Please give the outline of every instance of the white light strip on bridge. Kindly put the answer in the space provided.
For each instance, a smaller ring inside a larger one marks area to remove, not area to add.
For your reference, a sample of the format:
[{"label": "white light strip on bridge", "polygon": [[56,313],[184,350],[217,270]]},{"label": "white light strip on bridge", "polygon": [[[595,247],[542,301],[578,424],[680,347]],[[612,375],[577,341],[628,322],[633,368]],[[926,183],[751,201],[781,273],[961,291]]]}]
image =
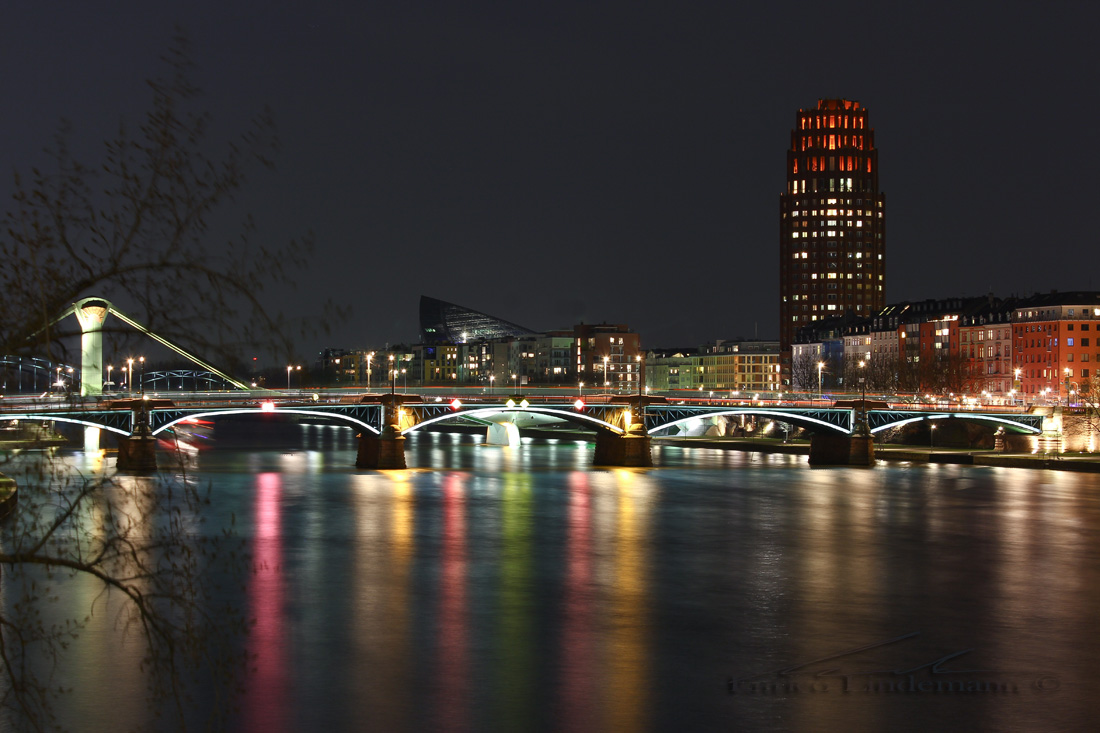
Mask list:
[{"label": "white light strip on bridge", "polygon": [[[9,418],[15,421],[50,421],[63,422],[73,424],[78,424],[87,427],[101,428],[129,438],[131,431],[108,426],[74,418],[63,417],[55,415],[19,415],[21,416]],[[9,419],[5,414],[4,419]]]},{"label": "white light strip on bridge", "polygon": [[1043,430],[1010,419],[1001,417],[968,413],[935,413],[907,419],[874,428],[870,432],[877,433],[886,429],[899,427],[906,424],[920,421],[953,418],[968,420],[983,420],[997,423],[1014,428],[1021,429],[1034,434],[1040,434]]},{"label": "white light strip on bridge", "polygon": [[851,434],[851,430],[814,418],[790,412],[780,412],[773,410],[755,410],[747,408],[740,408],[731,410],[702,413],[688,417],[678,419],[672,422],[653,428],[647,431],[651,434],[691,420],[730,415],[741,415],[768,416],[782,418],[784,422],[796,422],[792,417],[797,417],[799,422],[808,422],[817,424],[845,435]]},{"label": "white light strip on bridge", "polygon": [[112,306],[110,312],[126,323],[158,342],[179,354],[199,366],[212,372],[226,381],[240,389],[246,391],[251,390],[249,386],[233,378],[195,356],[156,334],[116,309]]},{"label": "white light strip on bridge", "polygon": [[498,408],[481,408],[470,410],[462,410],[423,421],[402,431],[403,434],[417,430],[431,424],[460,417],[493,415],[512,412],[519,413],[534,413],[559,416],[571,420],[581,419],[604,427],[618,434],[622,434],[624,430],[604,421],[576,412],[529,406],[525,408],[518,407],[512,408],[502,406]]},{"label": "white light strip on bridge", "polygon": [[202,418],[236,414],[296,414],[323,417],[352,423],[379,435],[378,429],[360,420],[340,413],[305,410],[290,408],[278,408],[272,411],[265,412],[259,407],[254,408],[241,408],[211,411],[187,415],[172,421],[156,429],[152,434],[156,435],[171,427],[184,421]]}]

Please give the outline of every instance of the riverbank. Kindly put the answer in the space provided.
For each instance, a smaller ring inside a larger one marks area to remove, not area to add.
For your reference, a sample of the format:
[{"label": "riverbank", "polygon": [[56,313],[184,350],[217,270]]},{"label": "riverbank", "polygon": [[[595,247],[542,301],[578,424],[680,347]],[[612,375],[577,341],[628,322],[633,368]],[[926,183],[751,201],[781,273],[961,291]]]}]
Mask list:
[{"label": "riverbank", "polygon": [[[875,444],[875,460],[965,465],[974,465],[1100,473],[1100,454],[1048,454],[1006,453],[989,450],[974,450],[947,448],[928,449],[911,446],[900,446]],[[762,438],[660,437],[653,440],[654,445],[674,445],[687,448],[693,447],[766,453],[809,455],[809,442],[785,442],[781,440]]]}]

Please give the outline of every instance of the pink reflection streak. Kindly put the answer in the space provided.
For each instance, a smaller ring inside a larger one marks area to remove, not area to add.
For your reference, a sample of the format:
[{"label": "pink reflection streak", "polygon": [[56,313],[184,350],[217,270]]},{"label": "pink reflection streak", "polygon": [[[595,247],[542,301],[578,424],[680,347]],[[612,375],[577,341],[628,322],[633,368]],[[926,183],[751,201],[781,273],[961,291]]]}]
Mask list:
[{"label": "pink reflection streak", "polygon": [[591,493],[586,472],[576,471],[570,475],[570,500],[568,512],[568,532],[565,582],[563,603],[565,620],[562,632],[561,649],[563,654],[560,685],[562,730],[591,730],[597,721],[592,706],[594,687],[598,682],[594,649],[591,526]]},{"label": "pink reflection streak", "polygon": [[286,701],[289,689],[289,678],[285,648],[284,587],[282,573],[281,500],[281,476],[277,473],[264,473],[257,476],[254,551],[254,573],[248,592],[254,623],[250,633],[249,652],[253,656],[252,673],[247,683],[244,702],[244,730],[270,732],[288,730]]},{"label": "pink reflection streak", "polygon": [[440,602],[438,625],[439,664],[441,676],[439,729],[451,731],[469,730],[468,702],[470,697],[469,680],[471,674],[468,657],[468,616],[466,592],[467,556],[465,518],[466,500],[462,474],[452,473],[445,478],[443,486],[443,532],[441,553]]}]

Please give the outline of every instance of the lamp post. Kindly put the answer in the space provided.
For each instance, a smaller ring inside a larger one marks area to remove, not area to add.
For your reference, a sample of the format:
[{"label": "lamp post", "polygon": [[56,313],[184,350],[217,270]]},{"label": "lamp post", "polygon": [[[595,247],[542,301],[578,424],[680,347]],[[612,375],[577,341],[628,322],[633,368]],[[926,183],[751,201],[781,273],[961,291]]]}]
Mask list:
[{"label": "lamp post", "polygon": [[515,372],[511,376],[513,380],[514,386],[513,390],[514,394],[518,394],[518,376]]},{"label": "lamp post", "polygon": [[371,387],[372,365],[372,361],[374,354],[376,353],[372,351],[367,353],[367,387],[369,392]]},{"label": "lamp post", "polygon": [[489,375],[489,382],[490,386],[489,391],[490,396],[493,396],[494,392],[495,375]]},{"label": "lamp post", "polygon": [[609,360],[609,356],[605,355],[603,358],[603,371],[604,385],[606,389],[609,386],[608,371]]},{"label": "lamp post", "polygon": [[[391,368],[391,396],[395,396],[396,378],[398,371],[396,368]],[[392,362],[392,355],[391,360]]]},{"label": "lamp post", "polygon": [[107,381],[108,385],[108,389],[110,392],[110,387],[113,386],[111,377],[111,373],[113,369],[113,365],[107,365],[107,373],[108,377]]},{"label": "lamp post", "polygon": [[823,400],[822,374],[823,372],[824,362],[820,360],[817,364],[818,380],[818,385],[819,389],[818,394],[818,399]]},{"label": "lamp post", "polygon": [[132,375],[134,358],[128,358],[127,361],[128,366],[127,373],[127,384],[128,392],[132,393]]},{"label": "lamp post", "polygon": [[403,376],[403,393],[407,393],[407,368],[401,368],[401,373]]},{"label": "lamp post", "polygon": [[140,359],[140,393],[143,397],[145,393],[144,382],[144,370],[145,358],[143,355]]},{"label": "lamp post", "polygon": [[583,402],[583,394],[584,382],[580,380],[579,385],[579,397]]},{"label": "lamp post", "polygon": [[1064,377],[1066,397],[1065,404],[1066,407],[1069,407],[1070,378],[1072,375],[1072,369],[1067,366],[1064,370]]},{"label": "lamp post", "polygon": [[934,432],[937,426],[936,427],[935,423],[930,422],[930,454],[934,452]]}]

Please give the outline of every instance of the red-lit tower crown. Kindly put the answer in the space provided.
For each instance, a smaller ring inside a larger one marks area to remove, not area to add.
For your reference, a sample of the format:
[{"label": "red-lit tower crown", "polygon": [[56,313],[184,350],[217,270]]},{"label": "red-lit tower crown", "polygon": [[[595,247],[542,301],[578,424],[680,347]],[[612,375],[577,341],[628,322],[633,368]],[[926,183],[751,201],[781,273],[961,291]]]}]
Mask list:
[{"label": "red-lit tower crown", "polygon": [[877,151],[867,112],[858,102],[840,99],[822,99],[813,110],[799,110],[787,155],[787,191],[780,196],[780,337],[785,376],[789,377],[791,345],[799,328],[817,320],[849,311],[858,316],[870,316],[885,305],[885,195],[879,191]]}]

